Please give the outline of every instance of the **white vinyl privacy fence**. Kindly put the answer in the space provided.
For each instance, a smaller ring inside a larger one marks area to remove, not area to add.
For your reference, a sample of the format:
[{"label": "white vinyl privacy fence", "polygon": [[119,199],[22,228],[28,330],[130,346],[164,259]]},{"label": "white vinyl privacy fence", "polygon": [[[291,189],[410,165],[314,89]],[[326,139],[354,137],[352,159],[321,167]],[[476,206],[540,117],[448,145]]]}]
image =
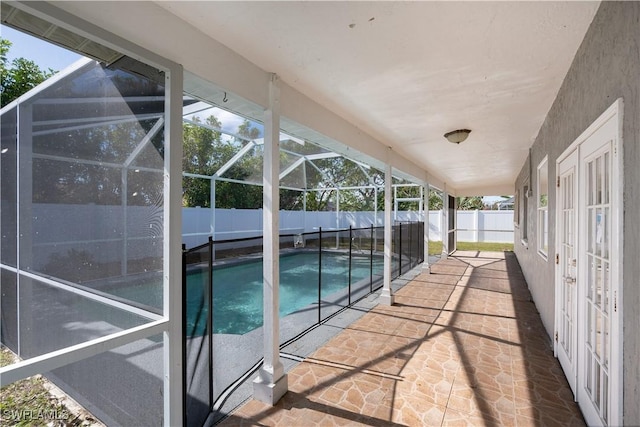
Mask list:
[{"label": "white vinyl privacy fence", "polygon": [[[188,248],[205,243],[211,234],[215,241],[257,236],[262,234],[262,210],[228,209],[215,209],[214,213],[210,208],[183,208],[183,240]],[[324,230],[341,229],[350,227],[359,228],[383,225],[383,212],[365,212],[322,212],[280,211],[280,229],[282,234],[294,234],[317,231],[321,226]],[[513,242],[513,211],[457,211],[458,241],[489,242]],[[429,240],[441,240],[441,211],[429,211]],[[413,211],[400,211],[394,214],[394,221],[423,221],[423,214]],[[215,224],[215,236],[213,233],[212,224]]]},{"label": "white vinyl privacy fence", "polygon": [[[31,226],[33,247],[30,256],[40,269],[49,263],[67,263],[81,255],[85,262],[119,262],[124,258],[138,259],[160,256],[163,238],[159,233],[162,213],[155,207],[129,206],[126,211],[116,206],[45,204],[34,204]],[[215,209],[215,214],[208,208],[183,208],[183,241],[188,249],[206,242],[211,234],[215,241],[260,236],[262,232],[262,209]],[[320,227],[327,231],[351,227],[358,228],[383,225],[383,212],[365,212],[322,212],[280,211],[280,229],[282,234],[295,234],[317,231]],[[458,211],[457,216],[458,241],[487,242],[513,242],[513,211]],[[441,211],[429,211],[429,240],[441,240]],[[423,221],[422,215],[414,211],[400,211],[395,214],[394,221]],[[120,263],[123,274],[127,271],[126,263]],[[212,223],[215,223],[215,234],[212,234]],[[123,221],[123,214],[128,216],[127,222]],[[53,228],[48,224],[57,224]],[[155,253],[148,252],[153,248]]]},{"label": "white vinyl privacy fence", "polygon": [[478,210],[473,211],[458,211],[456,224],[457,232],[457,240],[464,242],[484,242],[507,243],[512,243],[514,240],[513,229],[514,231],[513,214],[513,210],[488,211]]}]

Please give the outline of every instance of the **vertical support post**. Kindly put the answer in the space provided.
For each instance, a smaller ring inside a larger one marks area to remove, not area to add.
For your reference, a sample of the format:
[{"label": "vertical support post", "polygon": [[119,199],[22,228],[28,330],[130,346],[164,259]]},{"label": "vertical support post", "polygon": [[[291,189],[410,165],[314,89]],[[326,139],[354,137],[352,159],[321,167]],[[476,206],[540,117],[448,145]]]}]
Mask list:
[{"label": "vertical support post", "polygon": [[211,211],[210,226],[210,233],[215,241],[216,223],[216,181],[217,181],[215,177],[211,177],[210,184],[210,207]]},{"label": "vertical support post", "polygon": [[182,312],[182,340],[181,345],[183,365],[182,366],[182,413],[183,427],[188,425],[186,400],[187,394],[187,384],[186,380],[187,376],[187,315],[186,302],[187,290],[186,292],[187,284],[187,270],[186,245],[182,243],[182,291],[183,297],[181,302]]},{"label": "vertical support post", "polygon": [[264,362],[254,383],[254,398],[272,406],[286,393],[288,386],[287,376],[279,357],[279,143],[280,121],[280,90],[277,76],[272,73],[269,85],[269,105],[264,114],[263,201],[263,306],[264,318],[263,322],[264,338]]},{"label": "vertical support post", "polygon": [[318,238],[318,324],[322,323],[321,322],[321,298],[322,276],[322,227],[319,227]]},{"label": "vertical support post", "polygon": [[385,221],[384,226],[384,267],[383,288],[381,292],[380,299],[381,304],[388,305],[393,305],[394,301],[394,296],[391,289],[391,273],[392,251],[392,179],[392,168],[390,163],[390,159],[388,159],[385,168],[385,212],[384,217]]},{"label": "vertical support post", "polygon": [[207,321],[208,343],[208,352],[209,368],[208,372],[209,394],[209,408],[213,408],[213,380],[214,382],[213,373],[213,317],[213,265],[214,245],[212,236],[208,236],[208,248],[209,252],[208,261],[208,272],[207,291],[205,295],[207,299]]},{"label": "vertical support post", "polygon": [[306,223],[307,203],[307,190],[305,189],[303,193],[303,224],[302,231],[303,233],[307,231],[306,227]]},{"label": "vertical support post", "polygon": [[[339,219],[340,211],[340,192],[338,188],[336,188],[336,230],[340,230],[340,223]],[[339,249],[339,232],[336,231],[336,249]]]},{"label": "vertical support post", "polygon": [[424,200],[424,226],[423,230],[424,236],[424,249],[422,270],[425,272],[430,273],[429,256],[429,233],[430,221],[429,200],[430,186],[428,182],[425,182],[423,185],[424,190],[423,195],[426,200]]},{"label": "vertical support post", "polygon": [[123,277],[127,275],[128,265],[128,210],[127,206],[128,190],[128,167],[122,167],[121,172],[121,181],[122,185],[121,198],[123,234],[122,239],[122,251],[121,255],[122,259],[121,266],[121,274]]},{"label": "vertical support post", "polygon": [[399,241],[398,258],[399,262],[399,269],[398,276],[402,276],[402,256],[403,252],[402,231],[402,222],[400,222],[399,225],[398,229]]},{"label": "vertical support post", "polygon": [[480,210],[476,209],[473,216],[474,220],[474,236],[473,241],[478,243],[479,239],[479,211]]},{"label": "vertical support post", "polygon": [[393,189],[394,198],[393,196],[394,207],[394,211],[393,216],[394,221],[397,221],[398,209],[397,187],[397,186],[394,186]]},{"label": "vertical support post", "polygon": [[[210,189],[210,197],[211,217],[210,234],[215,241],[216,225],[216,184],[217,180],[215,176],[211,178]],[[212,248],[212,260],[216,260],[215,252]]]},{"label": "vertical support post", "polygon": [[443,204],[441,222],[442,248],[442,258],[445,259],[448,257],[449,251],[448,243],[449,241],[449,217],[448,219],[449,211],[449,195],[445,189],[443,192]]},{"label": "vertical support post", "polygon": [[166,117],[164,132],[165,147],[164,164],[164,198],[163,285],[163,316],[169,319],[167,330],[163,333],[164,349],[164,424],[168,427],[183,424],[183,378],[180,374],[183,370],[182,345],[182,339],[183,293],[180,284],[182,268],[181,264],[182,222],[182,137],[183,127],[182,120],[183,74],[182,66],[175,64],[165,75],[165,113]]},{"label": "vertical support post", "polygon": [[348,304],[350,307],[351,303],[351,299],[352,265],[352,239],[353,241],[352,232],[352,225],[350,225],[349,228],[349,260],[348,281]]},{"label": "vertical support post", "polygon": [[[378,187],[374,185],[374,223],[375,227],[378,227]],[[374,237],[374,246],[377,250],[377,232]]]}]

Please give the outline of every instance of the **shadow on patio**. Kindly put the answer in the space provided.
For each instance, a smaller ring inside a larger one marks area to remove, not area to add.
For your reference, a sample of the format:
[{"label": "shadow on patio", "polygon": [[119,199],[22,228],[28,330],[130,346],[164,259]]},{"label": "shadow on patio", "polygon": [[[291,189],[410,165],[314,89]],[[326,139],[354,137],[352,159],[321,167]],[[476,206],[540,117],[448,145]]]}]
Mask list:
[{"label": "shadow on patio", "polygon": [[222,425],[281,425],[285,426],[334,425],[487,425],[576,426],[585,424],[558,363],[553,356],[551,347],[517,261],[513,253],[457,252],[456,256],[441,260],[432,267],[432,274],[421,274],[397,292],[395,306],[377,306],[336,336],[289,372],[289,391],[274,408],[256,401],[249,401],[226,419]]}]

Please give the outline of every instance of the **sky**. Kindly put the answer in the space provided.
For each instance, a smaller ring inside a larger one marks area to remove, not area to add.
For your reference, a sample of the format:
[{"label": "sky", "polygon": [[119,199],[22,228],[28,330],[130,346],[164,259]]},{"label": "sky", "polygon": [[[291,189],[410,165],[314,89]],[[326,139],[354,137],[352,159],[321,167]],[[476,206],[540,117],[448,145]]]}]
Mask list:
[{"label": "sky", "polygon": [[16,58],[23,57],[34,61],[40,68],[45,70],[50,68],[59,72],[76,61],[81,58],[81,56],[68,50],[64,49],[52,44],[2,25],[0,31],[2,38],[7,39],[13,43],[8,53],[8,60],[11,61]]},{"label": "sky", "polygon": [[[50,68],[56,71],[61,71],[81,58],[81,56],[73,52],[11,28],[0,24],[0,34],[2,38],[9,40],[12,44],[7,56],[9,62],[16,58],[23,57],[34,61],[41,69],[46,70]],[[211,110],[207,110],[205,114],[198,114],[204,120],[208,115],[212,114],[216,116],[220,121],[224,130],[233,133],[237,132],[238,126],[242,124],[244,119],[234,114],[218,108],[212,108]],[[255,123],[253,125],[259,128],[262,136],[262,126]]]}]

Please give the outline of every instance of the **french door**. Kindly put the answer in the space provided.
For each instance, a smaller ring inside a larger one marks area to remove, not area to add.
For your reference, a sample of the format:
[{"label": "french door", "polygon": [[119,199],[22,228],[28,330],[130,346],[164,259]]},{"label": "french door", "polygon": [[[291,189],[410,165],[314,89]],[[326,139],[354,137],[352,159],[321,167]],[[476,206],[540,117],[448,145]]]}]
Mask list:
[{"label": "french door", "polygon": [[568,157],[558,163],[557,199],[558,223],[558,256],[557,260],[558,276],[556,286],[557,316],[557,335],[556,354],[562,366],[574,395],[576,394],[577,356],[577,344],[577,262],[578,252],[577,235],[578,190],[577,185],[578,153],[575,149]]},{"label": "french door", "polygon": [[622,171],[620,131],[621,101],[618,101],[593,124],[559,159],[557,166],[557,213],[556,326],[557,336],[555,347],[557,356],[572,388],[588,425],[617,425],[621,423],[621,359],[622,351],[621,328],[621,272],[622,248],[620,238],[622,231],[621,213],[622,204],[620,175]]}]

